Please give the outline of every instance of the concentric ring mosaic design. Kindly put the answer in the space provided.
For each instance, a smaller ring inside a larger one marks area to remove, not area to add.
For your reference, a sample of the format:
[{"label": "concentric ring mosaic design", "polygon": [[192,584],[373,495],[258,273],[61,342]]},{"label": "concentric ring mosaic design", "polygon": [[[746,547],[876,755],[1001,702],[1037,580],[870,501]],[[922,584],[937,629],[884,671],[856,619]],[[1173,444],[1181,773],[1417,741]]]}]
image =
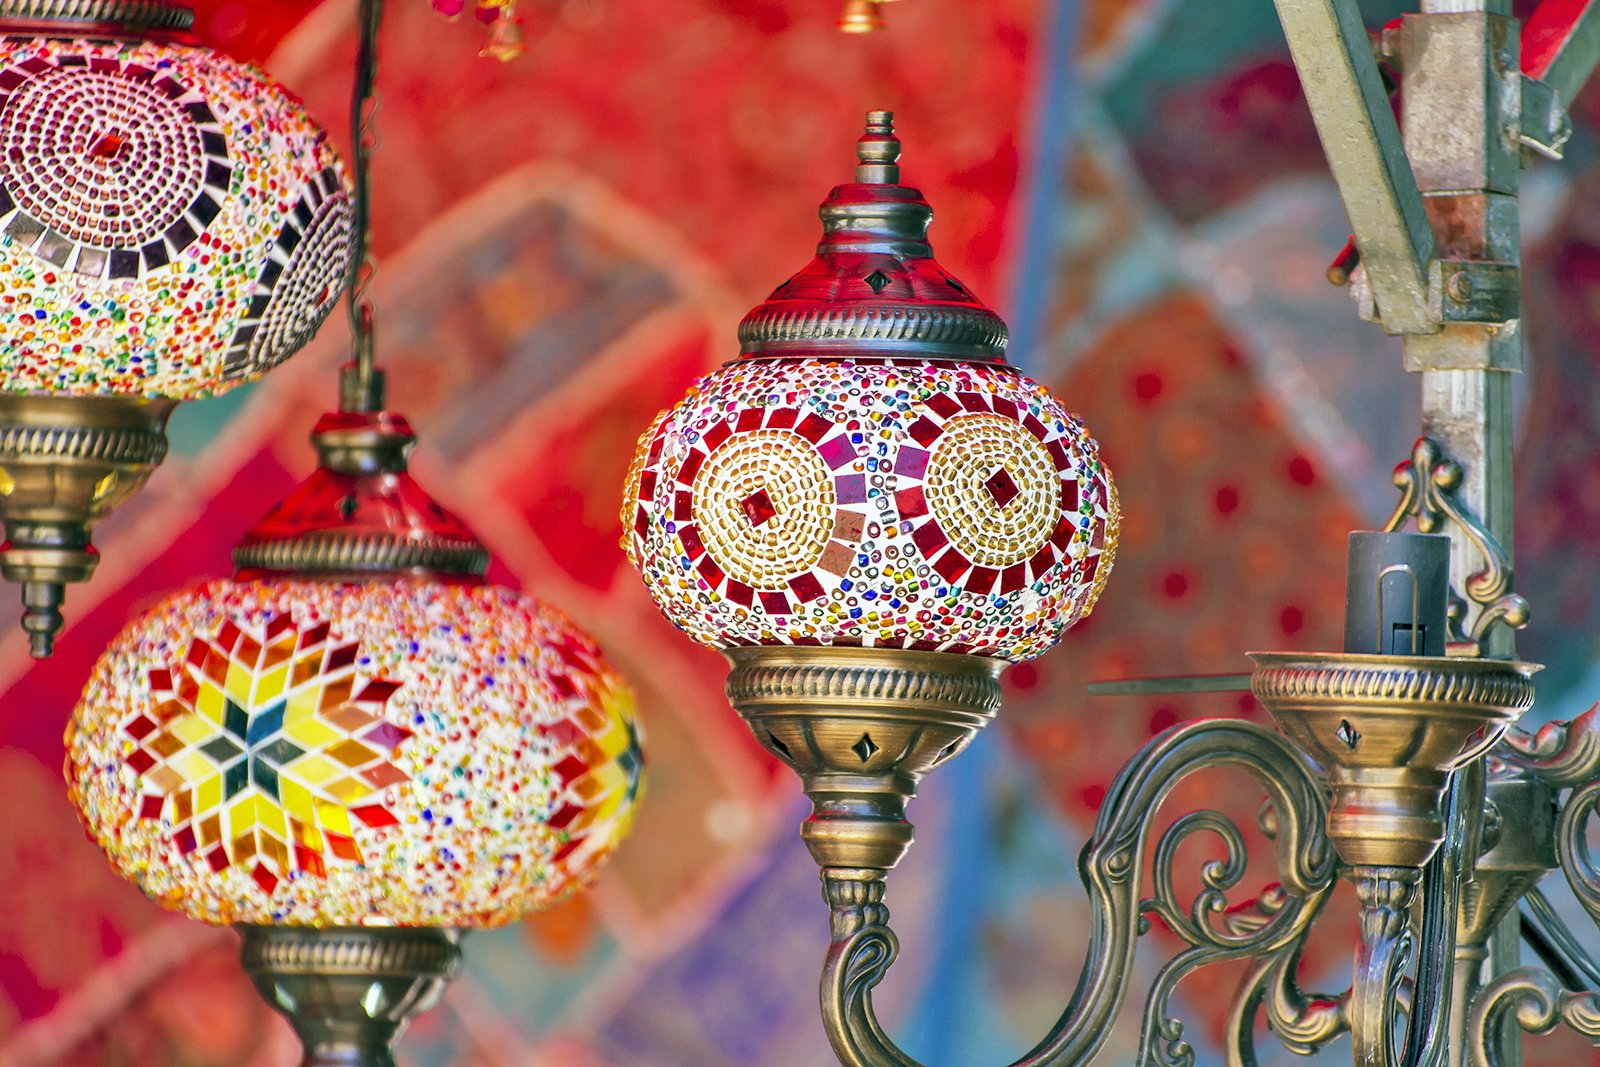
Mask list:
[{"label": "concentric ring mosaic design", "polygon": [[296,100],[260,72],[202,48],[168,42],[10,37],[0,41],[0,326],[0,388],[20,392],[147,394],[186,399],[218,392],[261,373],[302,346],[336,300],[348,268],[350,209],[341,172],[324,136]]},{"label": "concentric ring mosaic design", "polygon": [[750,644],[870,645],[980,654],[1020,660],[1041,654],[1091,609],[1110,567],[1119,517],[1107,473],[1082,425],[1042,388],[1006,366],[911,361],[745,360],[709,376],[641,439],[624,508],[627,550],[665,615],[698,641],[719,648]]},{"label": "concentric ring mosaic design", "polygon": [[495,587],[416,581],[394,583],[216,582],[170,598],[123,632],[99,661],[68,729],[68,779],[79,814],[120,871],[158,902],[206,922],[498,926],[549,905],[588,882],[630,826],[644,781],[642,743],[630,693],[591,641],[559,613],[532,599]]}]

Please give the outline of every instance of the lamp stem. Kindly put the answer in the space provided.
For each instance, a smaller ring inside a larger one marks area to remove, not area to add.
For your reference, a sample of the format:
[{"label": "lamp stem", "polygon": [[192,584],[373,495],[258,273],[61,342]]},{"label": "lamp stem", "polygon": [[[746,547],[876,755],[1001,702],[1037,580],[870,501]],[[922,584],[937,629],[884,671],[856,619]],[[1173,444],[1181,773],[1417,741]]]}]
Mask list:
[{"label": "lamp stem", "polygon": [[370,245],[371,196],[371,160],[378,146],[377,119],[378,108],[377,85],[379,62],[378,39],[384,12],[384,0],[361,0],[359,11],[360,36],[351,104],[353,206],[354,210],[351,265],[348,283],[348,304],[354,356],[354,382],[341,385],[341,404],[346,411],[371,413],[384,407],[384,382],[375,365],[375,310],[369,293],[375,268]]}]

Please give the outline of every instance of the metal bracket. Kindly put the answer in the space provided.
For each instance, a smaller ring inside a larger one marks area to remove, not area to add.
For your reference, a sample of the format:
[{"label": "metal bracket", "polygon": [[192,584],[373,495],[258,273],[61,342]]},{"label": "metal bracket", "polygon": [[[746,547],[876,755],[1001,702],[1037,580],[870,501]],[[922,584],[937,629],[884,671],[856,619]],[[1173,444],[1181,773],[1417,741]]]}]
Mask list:
[{"label": "metal bracket", "polygon": [[1361,253],[1362,273],[1371,289],[1385,329],[1394,334],[1434,334],[1441,328],[1428,314],[1427,264],[1436,256],[1435,238],[1373,52],[1373,46],[1354,0],[1275,0],[1285,34]]},{"label": "metal bracket", "polygon": [[1444,456],[1439,444],[1426,437],[1417,440],[1410,459],[1394,468],[1393,481],[1402,497],[1383,529],[1394,533],[1412,518],[1421,533],[1438,533],[1446,519],[1462,532],[1484,558],[1485,568],[1467,579],[1464,591],[1471,603],[1482,608],[1468,632],[1465,627],[1468,603],[1452,592],[1449,613],[1450,634],[1447,648],[1450,655],[1474,657],[1482,655],[1486,636],[1497,622],[1521,631],[1531,621],[1531,607],[1526,599],[1513,591],[1513,572],[1508,555],[1497,539],[1456,495],[1465,477],[1461,465]]},{"label": "metal bracket", "polygon": [[1474,260],[1434,260],[1428,264],[1429,296],[1429,316],[1440,323],[1506,324],[1520,320],[1520,269],[1517,264]]},{"label": "metal bracket", "polygon": [[1564,156],[1564,147],[1573,134],[1573,123],[1559,92],[1549,83],[1526,75],[1522,76],[1521,109],[1517,140],[1526,150],[1524,162],[1528,162],[1528,155],[1533,154],[1552,160],[1561,160]]}]

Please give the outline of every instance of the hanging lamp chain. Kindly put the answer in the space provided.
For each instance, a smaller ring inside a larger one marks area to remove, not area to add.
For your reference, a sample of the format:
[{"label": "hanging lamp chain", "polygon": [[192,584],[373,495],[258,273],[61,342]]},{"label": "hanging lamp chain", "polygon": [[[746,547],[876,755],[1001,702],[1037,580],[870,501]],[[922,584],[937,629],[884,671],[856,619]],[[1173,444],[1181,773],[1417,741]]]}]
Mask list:
[{"label": "hanging lamp chain", "polygon": [[379,61],[378,40],[384,9],[384,0],[361,0],[359,11],[360,39],[351,101],[352,173],[354,211],[353,246],[347,296],[355,360],[345,368],[341,381],[341,408],[351,412],[371,412],[383,409],[385,402],[384,374],[375,365],[375,311],[370,289],[376,269],[370,246],[371,194],[371,163],[379,142],[377,123],[379,108],[377,85]]}]

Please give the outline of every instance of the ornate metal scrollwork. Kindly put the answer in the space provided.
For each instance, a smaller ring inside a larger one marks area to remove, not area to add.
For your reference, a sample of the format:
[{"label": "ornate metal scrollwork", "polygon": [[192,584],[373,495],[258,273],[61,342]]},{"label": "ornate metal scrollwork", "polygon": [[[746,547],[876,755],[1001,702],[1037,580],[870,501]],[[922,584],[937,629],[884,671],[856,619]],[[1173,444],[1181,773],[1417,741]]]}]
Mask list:
[{"label": "ornate metal scrollwork", "polygon": [[1496,1039],[1501,1032],[1507,1011],[1512,1011],[1517,1023],[1523,1031],[1543,1036],[1560,1024],[1600,1044],[1600,993],[1566,991],[1550,973],[1534,968],[1521,968],[1506,973],[1483,990],[1473,1003],[1468,1032],[1471,1067],[1501,1067],[1505,1065]]},{"label": "ornate metal scrollwork", "polygon": [[[1153,740],[1112,783],[1093,836],[1080,859],[1080,873],[1090,899],[1092,920],[1086,961],[1071,1002],[1050,1034],[1014,1067],[1065,1067],[1087,1063],[1104,1043],[1130,984],[1136,937],[1148,927],[1147,915],[1157,914],[1188,946],[1162,968],[1146,1003],[1140,1062],[1178,1067],[1193,1063],[1193,1054],[1167,1004],[1179,981],[1204,964],[1245,957],[1271,955],[1299,942],[1332,887],[1337,864],[1325,833],[1326,809],[1322,783],[1301,754],[1275,732],[1248,722],[1213,720],[1181,726]],[[883,903],[882,870],[823,868],[824,894],[833,912],[834,937],[822,978],[823,1016],[836,1053],[845,1067],[919,1067],[886,1036],[873,1011],[872,992],[894,961],[899,948]],[[1140,900],[1141,879],[1151,828],[1163,800],[1179,782],[1198,770],[1237,768],[1252,774],[1269,794],[1274,810],[1281,885],[1271,887],[1259,902],[1230,910],[1225,896],[1245,872],[1244,840],[1236,824],[1216,812],[1193,813],[1178,820],[1154,847],[1155,896]],[[1202,870],[1203,890],[1189,906],[1180,902],[1170,873],[1180,842],[1197,832],[1217,834],[1227,854]]]},{"label": "ornate metal scrollwork", "polygon": [[1435,533],[1447,519],[1466,536],[1485,560],[1485,569],[1468,577],[1463,588],[1469,600],[1482,608],[1469,633],[1464,628],[1466,604],[1453,595],[1449,613],[1451,654],[1477,654],[1491,628],[1499,622],[1521,631],[1531,622],[1531,608],[1527,600],[1513,591],[1513,571],[1508,553],[1480,519],[1456,496],[1466,474],[1458,463],[1446,457],[1438,443],[1424,436],[1416,441],[1410,459],[1394,468],[1393,481],[1402,496],[1383,529],[1398,532],[1408,519],[1414,519],[1420,533]]},{"label": "ornate metal scrollwork", "polygon": [[1600,777],[1600,705],[1596,705],[1570,722],[1551,722],[1532,734],[1513,728],[1508,730],[1496,755],[1506,763],[1524,768],[1553,788],[1560,789],[1578,786]]}]

